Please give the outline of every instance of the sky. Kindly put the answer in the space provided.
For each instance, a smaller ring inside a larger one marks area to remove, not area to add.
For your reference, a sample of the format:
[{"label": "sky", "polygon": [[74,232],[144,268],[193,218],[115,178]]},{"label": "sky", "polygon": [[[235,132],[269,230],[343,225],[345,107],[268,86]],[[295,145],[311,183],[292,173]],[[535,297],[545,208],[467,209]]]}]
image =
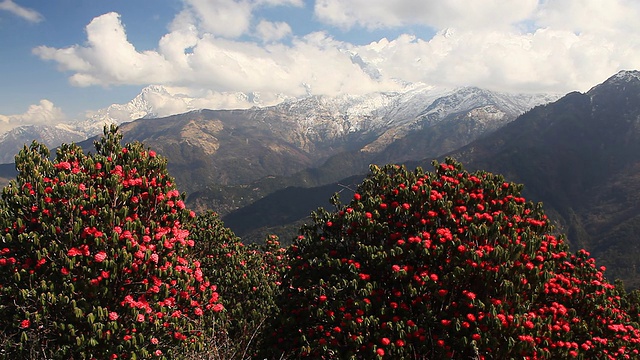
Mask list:
[{"label": "sky", "polygon": [[[620,70],[640,70],[640,1],[634,0],[331,0],[0,0],[0,131],[25,124],[50,124],[82,119],[111,104],[128,102],[149,85],[162,85],[173,95],[194,100],[189,104],[205,108],[229,108],[251,106],[233,94],[257,93],[264,103],[274,103],[285,97],[299,97],[311,94],[323,95],[358,94],[379,91],[397,91],[408,84],[421,83],[438,87],[476,86],[496,91],[562,93],[587,90]],[[164,115],[186,111],[185,102],[168,103],[163,99]]]}]

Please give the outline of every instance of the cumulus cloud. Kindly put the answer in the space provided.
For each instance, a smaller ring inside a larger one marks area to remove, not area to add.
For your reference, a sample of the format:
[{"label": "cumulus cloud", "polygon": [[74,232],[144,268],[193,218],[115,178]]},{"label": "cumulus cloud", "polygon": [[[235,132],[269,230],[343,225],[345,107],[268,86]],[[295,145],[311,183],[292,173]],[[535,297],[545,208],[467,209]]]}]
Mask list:
[{"label": "cumulus cloud", "polygon": [[267,42],[271,42],[279,40],[291,34],[292,30],[288,24],[284,22],[273,22],[262,20],[256,27],[257,34],[262,41]]},{"label": "cumulus cloud", "polygon": [[449,86],[459,86],[474,85],[502,91],[523,92],[566,92],[576,90],[585,90],[622,68],[634,68],[640,65],[640,52],[631,44],[625,44],[614,48],[606,38],[575,34],[571,32],[548,29],[541,29],[529,34],[443,30],[427,41],[406,35],[390,41],[386,39],[357,48],[358,53],[365,61],[376,64],[384,76]]},{"label": "cumulus cloud", "polygon": [[0,114],[0,133],[3,133],[16,127],[26,125],[32,125],[36,124],[43,125],[49,125],[64,122],[67,120],[66,116],[61,109],[57,107],[50,101],[46,99],[42,99],[38,104],[30,105],[26,112],[21,114],[5,115]]},{"label": "cumulus cloud", "polygon": [[378,84],[367,76],[351,59],[348,51],[350,45],[335,40],[323,33],[313,33],[294,40],[292,45],[276,44],[259,45],[255,43],[238,41],[217,37],[210,34],[199,35],[195,26],[183,27],[164,36],[160,41],[158,51],[139,52],[127,39],[124,27],[117,13],[108,13],[94,19],[87,27],[87,46],[76,46],[60,49],[43,46],[34,49],[34,53],[43,59],[56,61],[62,70],[75,73],[70,77],[71,83],[78,86],[131,84],[142,85],[157,83],[175,86],[191,86],[199,88],[208,88],[214,91],[272,92],[293,95],[303,95],[311,89],[316,93],[330,94],[342,91],[364,92],[368,89],[376,89]]},{"label": "cumulus cloud", "polygon": [[326,23],[343,28],[350,28],[358,26],[370,29],[380,28],[399,27],[413,24],[436,28],[440,29],[450,27],[472,29],[495,28],[513,24],[528,18],[537,7],[537,0],[508,1],[500,0],[476,0],[472,1],[458,0],[400,0],[396,1],[378,0],[352,0],[347,2],[338,0],[316,0],[315,5],[315,13],[318,19]]},{"label": "cumulus cloud", "polygon": [[117,13],[107,13],[92,20],[86,28],[87,36],[87,46],[83,47],[76,45],[66,48],[58,49],[45,46],[40,46],[34,49],[33,53],[43,59],[57,62],[61,70],[74,72],[70,79],[71,83],[78,86],[163,82],[170,81],[175,74],[172,64],[155,51],[138,52],[133,45],[127,39],[124,27]]},{"label": "cumulus cloud", "polygon": [[4,0],[0,2],[0,10],[8,11],[9,12],[30,22],[34,22],[34,23],[42,21],[44,18],[40,13],[32,9],[21,6],[17,4],[11,0]]},{"label": "cumulus cloud", "polygon": [[633,0],[617,0],[611,1],[589,0],[550,0],[539,8],[534,18],[539,26],[579,33],[600,33],[606,35],[613,35],[637,33],[640,29],[640,24],[637,20],[640,15],[640,2]]},{"label": "cumulus cloud", "polygon": [[249,28],[252,15],[252,3],[249,1],[225,0],[185,0],[186,7],[183,13],[188,13],[192,18],[196,20],[198,27],[204,31],[215,35],[227,37],[237,37],[245,33]]},{"label": "cumulus cloud", "polygon": [[[360,46],[338,40],[327,31],[294,34],[292,28],[286,23],[254,19],[254,13],[262,6],[304,6],[302,0],[185,0],[184,9],[175,17],[155,50],[138,51],[128,39],[118,14],[110,13],[94,18],[86,29],[88,43],[60,49],[44,46],[34,49],[34,53],[43,59],[56,62],[61,70],[72,72],[70,81],[77,86],[130,84],[134,85],[158,84],[210,91],[209,102],[224,100],[234,104],[237,95],[221,96],[227,92],[257,92],[267,96],[298,96],[312,94],[360,93],[398,89],[400,83],[417,82],[449,86],[473,85],[503,91],[526,92],[559,92],[585,90],[621,69],[640,68],[640,21],[640,4],[634,0],[608,0],[605,6],[600,0],[526,0],[515,2],[492,0],[383,0],[316,0],[314,8],[316,18],[331,27],[346,29],[370,29],[401,28],[407,25],[427,27],[437,31],[428,39],[406,34]],[[247,36],[253,36],[262,42],[247,41]]]}]

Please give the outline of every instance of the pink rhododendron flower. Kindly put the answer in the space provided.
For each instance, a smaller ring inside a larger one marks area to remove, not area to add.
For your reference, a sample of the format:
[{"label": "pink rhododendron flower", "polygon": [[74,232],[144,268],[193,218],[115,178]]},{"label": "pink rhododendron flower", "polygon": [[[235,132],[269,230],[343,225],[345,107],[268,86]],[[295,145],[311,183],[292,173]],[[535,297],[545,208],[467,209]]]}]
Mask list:
[{"label": "pink rhododendron flower", "polygon": [[94,258],[95,261],[101,263],[99,262],[103,262],[106,259],[107,255],[104,251],[101,251],[95,255]]}]

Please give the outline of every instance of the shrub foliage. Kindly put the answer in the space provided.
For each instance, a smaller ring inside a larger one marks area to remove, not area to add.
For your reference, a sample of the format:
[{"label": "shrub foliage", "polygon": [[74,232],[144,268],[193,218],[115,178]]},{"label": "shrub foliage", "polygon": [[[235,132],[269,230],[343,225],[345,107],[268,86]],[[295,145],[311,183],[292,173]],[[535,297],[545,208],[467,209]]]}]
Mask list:
[{"label": "shrub foliage", "polygon": [[194,241],[188,234],[195,214],[187,209],[166,168],[166,161],[138,143],[120,145],[121,136],[113,126],[96,145],[96,154],[84,154],[81,148],[73,144],[60,146],[53,161],[45,146],[34,143],[16,156],[17,178],[4,188],[0,208],[0,328],[2,335],[2,357],[62,359],[176,357],[184,350],[201,348],[210,328],[200,320],[223,310],[215,285],[208,281],[193,254]]},{"label": "shrub foliage", "polygon": [[222,302],[227,310],[224,317],[216,325],[225,329],[224,334],[218,334],[208,345],[207,351],[211,358],[230,360],[252,358],[262,346],[262,333],[269,317],[276,313],[274,298],[281,271],[283,256],[277,237],[269,236],[262,248],[245,245],[230,229],[226,228],[216,213],[209,211],[198,216],[191,233],[196,243],[195,247],[197,256],[201,259],[201,267],[204,273],[216,280]]},{"label": "shrub foliage", "polygon": [[528,203],[521,195],[521,185],[505,182],[502,177],[485,172],[469,173],[451,158],[443,164],[434,163],[435,171],[425,172],[419,168],[411,172],[400,166],[371,167],[371,172],[348,204],[342,205],[335,199],[336,211],[331,213],[321,209],[313,214],[313,224],[305,227],[290,249],[290,270],[285,273],[278,305],[282,312],[273,324],[273,357],[309,358],[482,359],[637,358],[640,338],[636,317],[625,311],[623,294],[603,278],[603,272],[585,250],[571,253],[563,238],[555,236],[540,204]]}]

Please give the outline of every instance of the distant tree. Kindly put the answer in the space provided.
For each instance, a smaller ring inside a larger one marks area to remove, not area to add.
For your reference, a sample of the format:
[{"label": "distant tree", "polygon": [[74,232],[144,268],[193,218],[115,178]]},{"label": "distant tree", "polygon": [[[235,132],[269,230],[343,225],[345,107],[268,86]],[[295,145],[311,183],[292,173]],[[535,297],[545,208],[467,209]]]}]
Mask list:
[{"label": "distant tree", "polygon": [[604,279],[603,272],[585,250],[570,253],[562,237],[555,237],[540,204],[528,203],[521,195],[521,186],[506,182],[501,176],[483,172],[469,173],[451,158],[443,164],[434,163],[434,172],[424,172],[419,168],[411,172],[400,166],[371,167],[371,171],[348,204],[342,206],[335,198],[336,212],[320,210],[313,214],[313,224],[302,228],[302,234],[290,248],[290,269],[285,273],[278,305],[281,311],[272,328],[272,358],[358,359],[384,358],[395,359],[565,359],[569,358],[592,359],[638,358],[640,335],[637,318],[626,311],[639,302],[626,303],[625,295]]},{"label": "distant tree", "polygon": [[1,358],[65,359],[178,358],[184,351],[202,348],[212,329],[203,321],[224,310],[214,286],[204,275],[199,262],[193,255],[194,242],[189,233],[195,214],[187,209],[166,168],[166,160],[137,143],[119,145],[122,137],[112,126],[96,144],[96,154],[86,154],[76,145],[61,145],[53,162],[47,148],[35,142],[16,156],[17,178],[4,188],[0,208],[0,329],[2,339]]}]

